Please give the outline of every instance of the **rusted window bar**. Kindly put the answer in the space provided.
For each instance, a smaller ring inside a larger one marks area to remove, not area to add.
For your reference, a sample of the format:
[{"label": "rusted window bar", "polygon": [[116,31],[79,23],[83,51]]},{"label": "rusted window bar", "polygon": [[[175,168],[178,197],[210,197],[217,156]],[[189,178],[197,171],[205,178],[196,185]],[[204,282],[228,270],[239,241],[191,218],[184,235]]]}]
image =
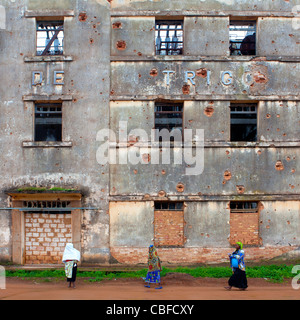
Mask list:
[{"label": "rusted window bar", "polygon": [[179,55],[183,54],[183,21],[177,21],[171,20],[173,21],[165,20],[166,21],[160,20],[162,21],[156,21],[155,33],[156,33],[155,39],[156,53],[158,55]]}]

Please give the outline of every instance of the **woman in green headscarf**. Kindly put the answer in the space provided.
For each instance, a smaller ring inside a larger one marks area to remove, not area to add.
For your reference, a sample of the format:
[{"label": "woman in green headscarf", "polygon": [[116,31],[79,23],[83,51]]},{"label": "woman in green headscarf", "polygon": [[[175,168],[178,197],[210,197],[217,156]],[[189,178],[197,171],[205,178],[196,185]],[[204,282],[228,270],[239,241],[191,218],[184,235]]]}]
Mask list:
[{"label": "woman in green headscarf", "polygon": [[245,255],[243,248],[243,244],[241,242],[237,242],[236,245],[236,250],[231,254],[229,254],[230,261],[233,273],[229,280],[228,281],[228,287],[224,287],[228,290],[231,290],[232,287],[236,287],[240,289],[240,290],[244,290],[248,287],[247,282],[244,259]]}]

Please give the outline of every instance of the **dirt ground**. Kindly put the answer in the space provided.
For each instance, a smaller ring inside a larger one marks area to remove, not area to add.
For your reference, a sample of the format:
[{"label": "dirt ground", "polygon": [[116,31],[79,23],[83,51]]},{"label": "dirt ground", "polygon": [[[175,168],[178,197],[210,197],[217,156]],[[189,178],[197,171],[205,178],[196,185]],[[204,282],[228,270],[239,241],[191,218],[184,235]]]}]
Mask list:
[{"label": "dirt ground", "polygon": [[154,286],[149,289],[144,287],[144,283],[142,279],[125,279],[107,280],[100,282],[90,282],[86,279],[78,278],[76,281],[76,288],[68,288],[66,280],[56,280],[42,279],[34,280],[11,278],[6,278],[6,289],[0,290],[0,300],[108,300],[112,301],[123,300],[141,300],[146,301],[153,300],[157,301],[176,300],[300,300],[300,290],[293,289],[290,281],[280,284],[276,283],[272,283],[264,279],[248,279],[248,288],[245,292],[234,288],[230,291],[223,289],[227,284],[227,279],[195,278],[185,274],[169,274],[162,278],[162,290],[157,290]]}]

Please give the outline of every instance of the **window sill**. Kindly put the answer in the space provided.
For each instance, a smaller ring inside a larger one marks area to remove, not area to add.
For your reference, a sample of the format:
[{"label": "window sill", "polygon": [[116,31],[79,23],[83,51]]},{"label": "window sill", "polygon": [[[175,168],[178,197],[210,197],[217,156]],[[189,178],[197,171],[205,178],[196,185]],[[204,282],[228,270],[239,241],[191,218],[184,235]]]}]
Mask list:
[{"label": "window sill", "polygon": [[73,143],[70,141],[23,141],[22,143],[22,147],[25,148],[53,148],[51,147],[60,148],[69,148],[73,146]]},{"label": "window sill", "polygon": [[69,62],[73,61],[73,57],[72,56],[62,55],[49,55],[45,56],[34,56],[30,57],[28,56],[24,57],[24,62],[63,62]]}]

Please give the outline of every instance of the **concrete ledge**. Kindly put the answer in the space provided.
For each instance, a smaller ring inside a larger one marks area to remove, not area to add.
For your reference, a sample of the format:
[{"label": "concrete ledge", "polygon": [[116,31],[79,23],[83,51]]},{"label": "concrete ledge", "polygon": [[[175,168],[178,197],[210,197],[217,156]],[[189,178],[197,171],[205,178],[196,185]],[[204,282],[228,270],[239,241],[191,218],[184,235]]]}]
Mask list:
[{"label": "concrete ledge", "polygon": [[27,148],[47,148],[54,147],[59,148],[72,147],[72,142],[70,141],[23,141],[22,143],[22,147]]}]

